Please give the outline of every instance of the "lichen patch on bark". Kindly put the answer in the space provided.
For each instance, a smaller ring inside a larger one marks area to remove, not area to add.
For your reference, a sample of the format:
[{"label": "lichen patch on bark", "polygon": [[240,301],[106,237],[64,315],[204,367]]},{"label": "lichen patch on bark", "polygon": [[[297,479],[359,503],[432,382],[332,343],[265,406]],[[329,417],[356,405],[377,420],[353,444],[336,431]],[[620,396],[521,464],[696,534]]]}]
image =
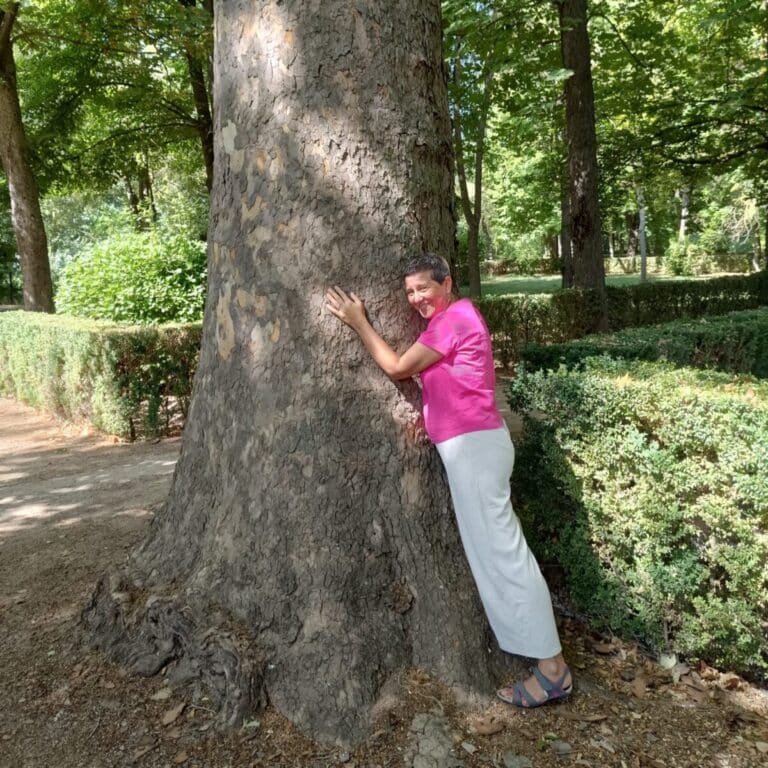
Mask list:
[{"label": "lichen patch on bark", "polygon": [[228,360],[235,346],[235,330],[234,325],[230,311],[232,284],[225,284],[222,291],[219,296],[216,308],[216,334],[218,353],[222,359]]}]

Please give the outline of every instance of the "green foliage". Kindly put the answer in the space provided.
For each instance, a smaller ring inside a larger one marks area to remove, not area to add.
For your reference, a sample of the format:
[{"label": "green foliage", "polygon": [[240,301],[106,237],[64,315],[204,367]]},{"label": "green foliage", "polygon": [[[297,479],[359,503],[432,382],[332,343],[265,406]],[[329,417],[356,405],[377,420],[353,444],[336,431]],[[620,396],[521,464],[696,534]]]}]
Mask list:
[{"label": "green foliage", "polygon": [[588,358],[607,354],[614,358],[669,361],[677,365],[719,369],[734,372],[748,373],[768,379],[768,308],[718,315],[694,321],[679,321],[656,326],[629,329],[613,334],[600,334],[563,344],[530,344],[521,350],[520,361],[527,370],[556,370],[562,365],[571,368],[582,364]]},{"label": "green foliage", "polygon": [[176,408],[182,417],[187,413],[201,337],[201,326],[196,324],[155,327],[118,327],[107,323],[18,311],[0,313],[0,393],[52,412],[70,421],[87,420],[100,430],[125,437],[160,435],[166,430],[171,413]]},{"label": "green foliage", "polygon": [[89,318],[138,323],[193,322],[202,318],[206,287],[205,248],[204,243],[179,236],[173,237],[154,230],[147,232],[124,232],[95,243],[65,267],[60,277],[56,301],[60,312]]},{"label": "green foliage", "polygon": [[137,157],[149,158],[154,167],[166,153],[188,144],[194,145],[202,164],[195,111],[187,64],[187,52],[205,63],[212,48],[212,18],[202,7],[186,7],[176,0],[155,0],[151,3],[128,0],[119,4],[103,0],[33,0],[22,7],[18,23],[25,28],[17,43],[18,80],[25,124],[33,152],[38,180],[44,193],[53,187],[60,189],[106,188],[134,173]]},{"label": "green foliage", "polygon": [[[706,280],[664,281],[606,288],[609,328],[613,330],[650,325],[678,319],[693,318],[768,305],[768,272],[745,276],[730,276]],[[579,338],[594,332],[598,325],[599,309],[598,296],[592,291],[568,290],[549,295],[505,296],[487,297],[477,302],[492,334],[495,354],[504,366],[517,359],[520,349],[528,343],[557,343]]]},{"label": "green foliage", "polygon": [[538,415],[527,418],[513,483],[517,507],[532,547],[545,565],[555,563],[563,570],[572,601],[595,625],[635,637],[657,650],[670,647],[686,655],[739,671],[768,668],[768,638],[764,632],[768,611],[768,385],[746,376],[672,368],[669,364],[589,358],[583,371],[521,372],[509,390],[512,409]]},{"label": "green foliage", "polygon": [[664,263],[667,271],[676,276],[689,276],[709,274],[714,269],[714,259],[696,242],[688,238],[681,240],[675,239],[671,241],[664,255]]}]

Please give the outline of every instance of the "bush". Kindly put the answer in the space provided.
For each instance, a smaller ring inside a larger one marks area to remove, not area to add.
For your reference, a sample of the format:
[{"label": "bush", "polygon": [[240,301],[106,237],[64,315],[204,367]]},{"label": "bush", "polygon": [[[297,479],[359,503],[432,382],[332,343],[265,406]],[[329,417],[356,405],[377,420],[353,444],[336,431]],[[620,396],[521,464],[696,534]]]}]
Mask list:
[{"label": "bush", "polygon": [[715,269],[715,259],[701,244],[687,238],[683,241],[676,239],[671,240],[664,255],[664,263],[668,272],[673,275],[684,276],[689,276],[710,274]]},{"label": "bush", "polygon": [[60,312],[88,318],[147,324],[174,322],[195,322],[202,318],[206,288],[206,256],[204,243],[184,237],[164,235],[156,231],[143,232],[126,232],[113,235],[92,245],[63,269],[58,285],[56,304]]},{"label": "bush", "polygon": [[[607,285],[606,296],[609,329],[615,331],[626,328],[650,325],[681,319],[690,319],[768,305],[768,271],[751,275],[722,277],[705,280],[654,282],[617,287]],[[516,359],[522,346],[529,343],[557,343],[579,338],[594,332],[598,326],[600,310],[597,292],[571,289],[553,294],[500,296],[484,298],[477,302],[493,337],[495,354],[504,367]]]},{"label": "bush", "polygon": [[138,434],[149,436],[164,433],[174,406],[184,418],[187,412],[201,339],[201,326],[197,324],[156,327],[116,326],[101,322],[18,311],[0,313],[0,393],[14,397],[33,406],[44,408],[68,420],[87,420],[102,431],[132,438]]},{"label": "bush", "polygon": [[719,369],[734,372],[751,373],[759,377],[768,377],[768,309],[760,309],[688,321],[678,321],[657,326],[629,329],[612,334],[599,334],[565,344],[530,344],[521,350],[520,359],[528,369],[557,369],[561,364],[571,368],[581,363],[587,358],[607,354],[625,359],[666,360],[681,366]]},{"label": "bush", "polygon": [[670,649],[740,671],[766,670],[768,663],[768,467],[768,384],[748,377],[691,369],[675,369],[669,364],[589,358],[583,371],[522,372],[509,389],[512,409],[537,415],[537,419],[528,417],[513,482],[517,506],[531,544],[545,567],[552,562],[564,571],[572,602],[598,626],[636,637],[655,650]]}]

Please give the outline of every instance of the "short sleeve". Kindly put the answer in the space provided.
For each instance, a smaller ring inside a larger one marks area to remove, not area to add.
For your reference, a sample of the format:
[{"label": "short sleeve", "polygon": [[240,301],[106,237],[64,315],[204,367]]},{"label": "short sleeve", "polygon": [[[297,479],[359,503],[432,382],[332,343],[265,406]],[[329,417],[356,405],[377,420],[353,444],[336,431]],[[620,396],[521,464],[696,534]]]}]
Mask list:
[{"label": "short sleeve", "polygon": [[445,356],[455,350],[458,341],[456,328],[449,313],[443,312],[431,320],[426,330],[420,334],[417,341]]}]

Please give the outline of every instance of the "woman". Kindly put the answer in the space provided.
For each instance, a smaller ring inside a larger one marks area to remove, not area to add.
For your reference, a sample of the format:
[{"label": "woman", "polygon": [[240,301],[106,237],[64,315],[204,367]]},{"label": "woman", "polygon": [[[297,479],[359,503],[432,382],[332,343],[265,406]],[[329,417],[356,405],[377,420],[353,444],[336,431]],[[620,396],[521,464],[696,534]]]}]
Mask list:
[{"label": "woman", "polygon": [[445,467],[463,546],[487,615],[500,647],[507,652],[538,659],[530,677],[496,693],[504,702],[528,709],[567,697],[572,689],[571,674],[562,654],[552,608],[550,594],[511,506],[509,481],[514,461],[514,448],[495,402],[495,377],[490,337],[481,315],[468,299],[455,299],[447,262],[438,255],[426,254],[411,261],[404,272],[407,301],[429,324],[414,344],[399,356],[369,324],[361,299],[336,287],[327,291],[327,309],[357,332],[376,363],[393,379],[404,379],[420,373],[426,431],[437,449]]}]

